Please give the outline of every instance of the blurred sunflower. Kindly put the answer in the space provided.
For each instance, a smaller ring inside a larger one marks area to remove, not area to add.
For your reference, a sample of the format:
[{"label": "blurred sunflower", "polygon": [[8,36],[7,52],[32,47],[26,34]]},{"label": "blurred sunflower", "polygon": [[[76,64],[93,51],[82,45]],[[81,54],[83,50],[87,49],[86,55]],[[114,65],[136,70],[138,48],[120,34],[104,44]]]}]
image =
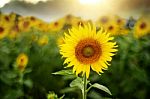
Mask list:
[{"label": "blurred sunflower", "polygon": [[48,32],[48,23],[45,22],[33,16],[28,16],[30,17],[27,17],[24,19],[30,22],[30,28],[38,29],[39,30],[43,32]]},{"label": "blurred sunflower", "polygon": [[2,39],[7,36],[8,32],[9,32],[9,29],[6,25],[0,24],[0,39]]},{"label": "blurred sunflower", "polygon": [[0,21],[1,19],[1,24],[7,25],[7,27],[11,28],[14,24],[15,23],[12,19],[12,17],[10,17],[10,15],[1,14]]},{"label": "blurred sunflower", "polygon": [[85,23],[86,25],[86,21],[82,20],[78,18],[79,19],[74,19],[71,24],[71,26],[76,27],[80,26],[78,25],[84,26]]},{"label": "blurred sunflower", "polygon": [[96,24],[98,27],[102,27],[110,33],[110,35],[118,35],[119,33],[119,28],[120,28],[118,24],[115,16],[109,15],[107,16],[102,16],[97,20]]},{"label": "blurred sunflower", "polygon": [[127,22],[126,19],[123,18],[119,16],[115,16],[116,23],[120,26],[118,27],[124,27],[125,26]]},{"label": "blurred sunflower", "polygon": [[66,15],[63,19],[65,20],[65,24],[72,25],[72,24],[74,21],[75,20],[80,18],[78,17],[76,17],[72,15]]},{"label": "blurred sunflower", "polygon": [[49,24],[45,22],[41,21],[40,21],[37,27],[37,29],[43,32],[49,32]]},{"label": "blurred sunflower", "polygon": [[58,45],[64,44],[64,42],[63,37],[58,37],[57,42]]},{"label": "blurred sunflower", "polygon": [[59,31],[64,27],[65,21],[64,19],[60,19],[54,22],[51,22],[49,25],[49,30],[53,32],[55,32]]},{"label": "blurred sunflower", "polygon": [[119,31],[120,27],[119,29],[118,23],[117,25],[115,21],[111,21],[105,25],[104,28],[106,30],[111,34],[109,35],[119,35]]},{"label": "blurred sunflower", "polygon": [[18,35],[20,31],[18,25],[19,24],[15,24],[10,30],[9,34],[8,35],[9,38],[11,39],[15,39]]},{"label": "blurred sunflower", "polygon": [[25,17],[21,17],[20,15],[18,22],[18,26],[20,30],[20,31],[25,32],[31,31],[30,30],[33,25],[35,23],[30,21],[32,20],[29,20]]},{"label": "blurred sunflower", "polygon": [[32,24],[31,23],[32,26],[30,27],[38,28],[38,25],[43,21],[33,16],[28,16],[30,17],[26,17],[26,20],[29,20]]},{"label": "blurred sunflower", "polygon": [[28,56],[26,54],[22,53],[20,54],[19,55],[16,60],[16,62],[18,69],[22,72],[23,72],[25,68],[28,63]]},{"label": "blurred sunflower", "polygon": [[76,72],[76,76],[77,75],[82,72],[83,76],[85,74],[88,79],[90,72],[90,68],[95,71],[99,74],[103,72],[102,69],[106,70],[110,64],[107,62],[109,62],[113,59],[110,57],[116,54],[112,53],[117,51],[116,46],[117,48],[116,42],[112,42],[109,40],[113,40],[113,37],[109,37],[109,35],[108,33],[103,31],[103,29],[99,30],[101,31],[96,32],[96,27],[93,25],[88,24],[83,27],[81,25],[77,28],[73,27],[69,30],[69,34],[65,33],[64,44],[60,45],[60,52],[62,55],[62,57],[66,58],[64,62],[64,64],[66,63],[69,65],[66,67],[72,67],[73,65],[73,72]]},{"label": "blurred sunflower", "polygon": [[120,28],[119,33],[119,34],[124,35],[125,35],[129,34],[130,30],[129,29],[124,27],[125,28]]},{"label": "blurred sunflower", "polygon": [[71,23],[69,22],[75,17],[71,15],[66,15],[64,18],[64,19],[67,24]]},{"label": "blurred sunflower", "polygon": [[96,21],[96,25],[102,27],[100,26],[104,26],[110,22],[112,18],[110,16],[104,15],[106,16],[102,16]]},{"label": "blurred sunflower", "polygon": [[[127,35],[129,33],[129,29],[126,28],[127,20],[119,16],[115,16],[115,19],[114,19],[116,23],[116,28],[118,28],[118,29],[114,35]],[[118,30],[118,34],[117,32]]]},{"label": "blurred sunflower", "polygon": [[144,17],[140,17],[135,24],[134,29],[134,36],[137,38],[139,38],[149,33],[150,31],[150,17],[146,16],[142,16]]},{"label": "blurred sunflower", "polygon": [[1,18],[0,16],[1,20],[1,21],[5,22],[9,22],[10,20],[9,15],[1,14]]},{"label": "blurred sunflower", "polygon": [[11,14],[10,12],[9,18],[10,16],[10,20],[15,22],[17,19],[18,14],[17,16],[17,14],[12,12]]},{"label": "blurred sunflower", "polygon": [[38,44],[41,46],[47,45],[49,40],[49,39],[47,35],[44,35],[40,37],[38,41]]}]

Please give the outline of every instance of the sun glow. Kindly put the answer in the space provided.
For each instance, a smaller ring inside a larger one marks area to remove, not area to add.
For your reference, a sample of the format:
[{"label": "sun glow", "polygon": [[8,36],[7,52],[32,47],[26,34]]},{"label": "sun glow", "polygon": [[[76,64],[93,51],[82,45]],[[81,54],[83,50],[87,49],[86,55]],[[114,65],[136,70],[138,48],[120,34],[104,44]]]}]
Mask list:
[{"label": "sun glow", "polygon": [[96,4],[100,2],[101,1],[103,0],[79,0],[81,4]]},{"label": "sun glow", "polygon": [[6,4],[10,2],[10,0],[0,0],[0,8],[4,6]]}]

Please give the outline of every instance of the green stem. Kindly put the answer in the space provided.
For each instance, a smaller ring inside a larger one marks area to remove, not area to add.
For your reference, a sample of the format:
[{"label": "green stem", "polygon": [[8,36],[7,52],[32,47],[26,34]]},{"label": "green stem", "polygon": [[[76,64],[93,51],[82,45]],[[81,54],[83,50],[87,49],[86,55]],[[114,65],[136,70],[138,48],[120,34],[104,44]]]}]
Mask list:
[{"label": "green stem", "polygon": [[24,79],[23,81],[24,74],[22,72],[18,75],[20,76],[19,81],[21,91],[22,89],[23,95],[24,93],[24,85],[23,87]]},{"label": "green stem", "polygon": [[83,93],[83,99],[86,99],[87,97],[87,90],[86,92],[87,86],[87,82],[86,75],[84,73],[83,81],[84,87],[82,95]]},{"label": "green stem", "polygon": [[89,85],[91,86],[87,89],[87,93],[92,87],[92,84],[90,82]]},{"label": "green stem", "polygon": [[19,81],[19,82],[22,87],[23,83],[23,75],[24,77],[23,73],[20,73],[19,76],[20,76]]}]

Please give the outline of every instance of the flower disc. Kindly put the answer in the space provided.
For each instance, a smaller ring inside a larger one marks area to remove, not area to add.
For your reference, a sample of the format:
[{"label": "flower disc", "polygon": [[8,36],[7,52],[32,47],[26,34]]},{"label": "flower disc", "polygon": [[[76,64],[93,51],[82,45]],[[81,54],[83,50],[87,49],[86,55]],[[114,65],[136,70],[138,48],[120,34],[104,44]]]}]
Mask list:
[{"label": "flower disc", "polygon": [[0,27],[0,34],[2,34],[4,30],[4,28],[2,27]]},{"label": "flower disc", "polygon": [[79,41],[79,42],[76,47],[75,50],[75,55],[78,60],[79,61],[84,64],[91,64],[95,62],[99,59],[101,52],[100,44],[96,40],[87,38],[88,39],[86,39]]}]

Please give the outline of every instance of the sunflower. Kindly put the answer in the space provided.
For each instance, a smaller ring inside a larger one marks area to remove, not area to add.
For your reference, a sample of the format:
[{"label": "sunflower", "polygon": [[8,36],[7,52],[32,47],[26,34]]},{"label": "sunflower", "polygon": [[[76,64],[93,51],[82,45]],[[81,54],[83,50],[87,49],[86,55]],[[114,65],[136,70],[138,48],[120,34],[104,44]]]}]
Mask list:
[{"label": "sunflower", "polygon": [[80,19],[82,19],[80,17],[76,17],[72,15],[68,15],[64,17],[65,23],[65,24],[70,25],[72,25],[73,24],[75,20]]},{"label": "sunflower", "polygon": [[110,19],[110,17],[108,16],[101,16],[98,21],[103,24],[107,23]]},{"label": "sunflower", "polygon": [[39,38],[38,43],[40,46],[43,46],[48,44],[49,39],[47,35],[43,35],[43,36]]},{"label": "sunflower", "polygon": [[126,19],[123,18],[118,16],[115,16],[116,23],[121,27],[124,27],[125,26],[127,22]]},{"label": "sunflower", "polygon": [[129,34],[130,30],[128,28],[122,27],[124,28],[120,28],[119,33],[119,34],[124,35],[125,35]]},{"label": "sunflower", "polygon": [[30,31],[32,26],[33,26],[34,23],[30,21],[32,20],[29,20],[25,17],[21,17],[20,15],[18,22],[18,26],[21,31],[22,32],[26,32]]},{"label": "sunflower", "polygon": [[30,17],[26,17],[26,20],[28,20],[32,23],[31,26],[32,27],[37,28],[38,26],[38,25],[43,21],[33,16],[28,16]]},{"label": "sunflower", "polygon": [[71,26],[76,27],[80,26],[78,25],[85,26],[83,25],[87,23],[87,22],[78,18],[77,18],[73,20]]},{"label": "sunflower", "polygon": [[54,22],[51,22],[49,25],[49,27],[50,31],[55,32],[59,31],[64,27],[65,21],[64,19],[60,19]]},{"label": "sunflower", "polygon": [[10,22],[10,18],[9,15],[1,14],[1,17],[0,18],[2,22]]},{"label": "sunflower", "polygon": [[16,39],[16,38],[18,35],[20,31],[18,25],[19,24],[15,24],[10,30],[9,34],[8,35],[9,38],[12,39]]},{"label": "sunflower", "polygon": [[62,36],[60,37],[58,37],[57,40],[57,44],[59,45],[64,44],[64,41]]},{"label": "sunflower", "polygon": [[101,27],[102,25],[104,27],[106,25],[113,19],[112,16],[104,15],[105,16],[101,16],[96,22],[96,25]]},{"label": "sunflower", "polygon": [[7,36],[8,32],[9,32],[9,29],[6,25],[0,24],[0,39],[2,39]]},{"label": "sunflower", "polygon": [[12,13],[9,14],[10,20],[13,21],[13,22],[17,20],[17,17],[20,15],[16,15],[18,14],[12,12]]},{"label": "sunflower", "polygon": [[4,24],[10,27],[12,27],[13,26],[15,22],[13,21],[11,16],[10,15],[6,15],[2,14],[0,18],[2,24]]},{"label": "sunflower", "polygon": [[49,24],[42,21],[40,21],[37,27],[40,31],[44,32],[48,32],[49,30]]},{"label": "sunflower", "polygon": [[102,16],[98,19],[100,20],[97,20],[96,24],[98,27],[102,27],[110,33],[110,35],[118,35],[119,31],[119,27],[120,29],[119,24],[117,21],[117,18],[115,16],[111,15],[107,16]]},{"label": "sunflower", "polygon": [[134,36],[137,38],[139,38],[149,33],[147,32],[150,32],[150,17],[147,16],[143,16],[142,18],[141,16],[135,24],[134,29]]},{"label": "sunflower", "polygon": [[28,20],[31,24],[30,23],[30,28],[34,28],[39,30],[43,32],[47,32],[48,30],[48,23],[45,22],[33,16],[29,16],[28,18],[27,16],[25,20]]},{"label": "sunflower", "polygon": [[20,71],[24,71],[25,68],[28,63],[28,56],[26,54],[22,53],[17,57],[16,62],[17,66]]},{"label": "sunflower", "polygon": [[[127,35],[129,33],[129,29],[126,28],[127,20],[119,16],[115,16],[116,25],[115,26],[117,31],[115,31],[117,32],[113,34],[115,35]],[[112,33],[113,33],[113,32],[112,31]]]},{"label": "sunflower", "polygon": [[73,65],[73,73],[77,73],[75,74],[77,75],[82,72],[83,76],[85,74],[87,78],[89,77],[90,69],[91,68],[92,70],[97,72],[99,74],[104,72],[101,70],[106,70],[110,64],[107,62],[109,62],[113,59],[110,57],[116,54],[112,53],[117,51],[116,46],[117,48],[116,42],[112,42],[111,40],[113,40],[113,37],[110,37],[108,33],[102,29],[100,31],[96,32],[96,27],[93,25],[88,24],[83,27],[81,25],[78,27],[73,27],[69,30],[69,34],[65,33],[64,42],[64,44],[60,45],[60,53],[65,59],[64,64],[68,64],[67,67],[72,67]]},{"label": "sunflower", "polygon": [[70,22],[74,17],[75,16],[68,14],[70,15],[66,15],[64,18],[66,23],[69,24],[70,24]]},{"label": "sunflower", "polygon": [[119,35],[119,29],[120,29],[118,24],[115,24],[117,23],[113,20],[111,21],[104,26],[104,29],[108,31],[110,34],[111,35]]}]

